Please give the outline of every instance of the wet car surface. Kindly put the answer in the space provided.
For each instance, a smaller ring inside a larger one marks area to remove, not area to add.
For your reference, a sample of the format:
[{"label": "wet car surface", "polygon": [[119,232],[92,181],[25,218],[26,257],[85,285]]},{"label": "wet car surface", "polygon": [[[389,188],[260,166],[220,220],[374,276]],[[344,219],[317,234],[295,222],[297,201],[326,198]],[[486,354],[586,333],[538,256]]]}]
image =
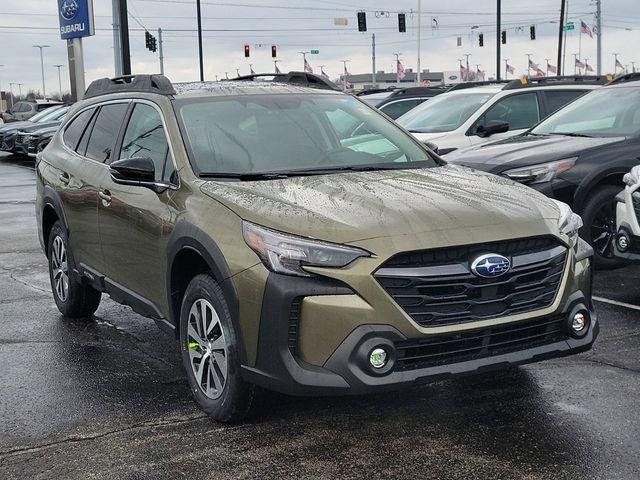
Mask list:
[{"label": "wet car surface", "polygon": [[60,316],[51,296],[46,260],[38,244],[34,214],[34,162],[0,154],[0,478],[102,478],[125,479],[189,478],[385,478],[524,478],[528,479],[601,478],[627,479],[640,477],[640,306],[640,270],[637,266],[597,273],[595,285],[601,334],[592,351],[577,356],[553,360],[498,373],[489,373],[435,383],[421,388],[361,397],[296,398],[268,393],[258,417],[239,425],[223,426],[202,415],[190,396],[175,342],[148,320],[109,300],[103,301],[93,320],[86,322],[65,320]]}]

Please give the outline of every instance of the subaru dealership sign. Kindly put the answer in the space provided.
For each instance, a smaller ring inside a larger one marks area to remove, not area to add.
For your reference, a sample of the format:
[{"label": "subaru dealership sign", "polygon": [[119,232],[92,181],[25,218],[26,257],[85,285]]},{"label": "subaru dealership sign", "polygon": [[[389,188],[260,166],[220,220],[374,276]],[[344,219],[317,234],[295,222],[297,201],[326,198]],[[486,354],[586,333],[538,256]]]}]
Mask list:
[{"label": "subaru dealership sign", "polygon": [[61,39],[68,39],[79,38],[94,35],[94,25],[93,4],[93,0],[58,0],[58,8]]}]

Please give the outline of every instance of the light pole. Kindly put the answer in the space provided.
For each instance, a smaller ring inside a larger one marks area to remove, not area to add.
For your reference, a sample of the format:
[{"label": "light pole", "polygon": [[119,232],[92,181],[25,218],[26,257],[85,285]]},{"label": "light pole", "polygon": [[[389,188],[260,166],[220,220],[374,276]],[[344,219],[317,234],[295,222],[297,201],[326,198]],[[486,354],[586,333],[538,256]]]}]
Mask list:
[{"label": "light pole", "polygon": [[58,69],[59,91],[60,100],[62,100],[62,95],[61,76],[61,70],[59,69],[65,65],[59,64],[55,64],[57,65],[52,65]]},{"label": "light pole", "polygon": [[22,97],[22,94],[21,89],[22,85],[25,85],[22,83],[17,83],[19,90],[19,96]]},{"label": "light pole", "polygon": [[45,48],[49,48],[51,46],[47,45],[33,45],[34,48],[39,48],[40,52],[41,65],[42,81],[43,93],[43,98],[47,99],[46,98],[45,79],[44,69],[43,52],[44,47]]},{"label": "light pole", "polygon": [[305,72],[307,71],[307,67],[306,54],[307,54],[311,53],[307,51],[302,51],[297,53],[300,53],[303,57],[303,71]]},{"label": "light pole", "polygon": [[[3,109],[2,96],[2,92],[1,77],[0,80],[0,118],[4,110]],[[4,65],[0,64],[0,68],[4,67]]]},{"label": "light pole", "polygon": [[11,107],[9,108],[13,108],[14,104],[14,98],[13,89],[13,85],[15,85],[16,84],[11,82],[9,83],[10,89]]}]

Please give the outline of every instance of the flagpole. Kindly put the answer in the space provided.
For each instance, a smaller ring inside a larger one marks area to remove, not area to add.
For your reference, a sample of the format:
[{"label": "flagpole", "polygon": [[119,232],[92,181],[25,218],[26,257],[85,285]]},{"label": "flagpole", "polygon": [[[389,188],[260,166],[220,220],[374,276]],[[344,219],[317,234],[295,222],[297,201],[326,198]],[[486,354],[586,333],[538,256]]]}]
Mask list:
[{"label": "flagpole", "polygon": [[544,59],[546,60],[546,76],[549,77],[549,63],[550,59],[548,58]]},{"label": "flagpole", "polygon": [[526,54],[528,60],[527,63],[527,75],[528,79],[530,77],[531,63],[531,58],[532,54]]},{"label": "flagpole", "polygon": [[617,58],[619,54],[617,53],[613,53],[614,59],[615,59],[614,68],[614,77],[617,73],[618,63],[618,58]]},{"label": "flagpole", "polygon": [[275,66],[274,71],[275,73],[279,73],[279,68],[278,70],[277,63],[280,61],[278,60],[274,60],[273,62],[274,64],[274,68]]},{"label": "flagpole", "polygon": [[400,83],[399,72],[399,56],[403,53],[396,53],[392,54],[396,57],[396,82],[399,86]]},{"label": "flagpole", "polygon": [[[582,59],[581,55],[582,31],[582,20],[581,22],[581,26],[579,34],[579,50],[578,54],[580,59]],[[580,68],[580,75],[582,75],[581,70]]]},{"label": "flagpole", "polygon": [[306,54],[311,52],[303,51],[301,52],[297,52],[303,55],[303,71],[306,71],[306,67],[305,69],[307,63],[306,58]]},{"label": "flagpole", "polygon": [[509,79],[508,78],[508,58],[506,58],[505,60],[504,58],[505,64],[505,80]]},{"label": "flagpole", "polygon": [[574,53],[572,55],[574,58],[574,76],[578,75],[577,74],[577,62],[578,54]]}]

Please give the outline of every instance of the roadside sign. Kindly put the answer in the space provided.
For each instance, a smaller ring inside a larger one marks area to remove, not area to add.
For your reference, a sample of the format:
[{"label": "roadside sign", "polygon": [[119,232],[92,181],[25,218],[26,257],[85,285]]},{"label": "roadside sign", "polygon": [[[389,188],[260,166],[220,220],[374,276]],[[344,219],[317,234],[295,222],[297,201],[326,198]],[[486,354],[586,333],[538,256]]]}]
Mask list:
[{"label": "roadside sign", "polygon": [[58,7],[60,30],[60,35],[63,40],[90,36],[95,34],[94,29],[93,0],[58,0]]},{"label": "roadside sign", "polygon": [[348,25],[348,19],[346,18],[334,18],[334,25],[339,26],[344,26]]},{"label": "roadside sign", "polygon": [[314,55],[319,54],[319,50],[315,49],[311,49],[313,50],[310,50],[310,53]]},{"label": "roadside sign", "polygon": [[575,28],[575,24],[571,23],[566,24],[568,25],[563,26],[563,31],[567,31],[574,30]]}]

